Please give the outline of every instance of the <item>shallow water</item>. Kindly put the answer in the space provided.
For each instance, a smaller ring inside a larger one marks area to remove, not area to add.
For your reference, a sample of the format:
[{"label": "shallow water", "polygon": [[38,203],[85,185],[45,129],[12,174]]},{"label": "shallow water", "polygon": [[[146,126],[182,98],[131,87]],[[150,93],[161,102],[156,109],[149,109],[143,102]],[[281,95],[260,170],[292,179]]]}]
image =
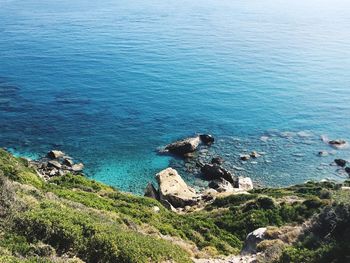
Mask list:
[{"label": "shallow water", "polygon": [[[328,165],[335,157],[350,158],[348,148],[321,159],[316,155],[319,150],[332,150],[319,139],[321,135],[350,140],[350,72],[350,2],[343,0],[280,1],[276,0],[228,1],[159,0],[139,1],[87,1],[0,0],[0,146],[8,147],[18,154],[36,157],[53,148],[57,148],[86,163],[87,173],[94,178],[125,190],[139,193],[156,172],[170,164],[178,166],[178,161],[156,154],[155,149],[175,139],[191,135],[197,132],[211,132],[219,141],[212,149],[225,157],[227,162],[245,169],[236,173],[250,176],[256,181],[266,185],[286,185],[312,179],[333,178],[340,179],[345,177]],[[266,155],[255,163],[242,164],[237,160],[240,153],[251,150],[266,151]],[[202,183],[191,175],[183,174],[189,182]],[[309,138],[297,135],[300,130],[312,134]],[[261,141],[260,137],[267,135],[270,139],[266,142]],[[293,136],[286,136],[286,132],[294,132]]]}]

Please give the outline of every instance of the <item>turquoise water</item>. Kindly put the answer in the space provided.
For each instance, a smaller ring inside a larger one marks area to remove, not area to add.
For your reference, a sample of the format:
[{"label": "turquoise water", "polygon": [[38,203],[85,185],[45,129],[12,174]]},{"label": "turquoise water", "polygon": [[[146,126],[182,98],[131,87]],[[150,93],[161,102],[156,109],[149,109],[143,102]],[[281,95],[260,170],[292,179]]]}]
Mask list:
[{"label": "turquoise water", "polygon": [[[57,148],[84,162],[89,176],[128,191],[140,192],[157,171],[177,162],[171,158],[157,155],[155,150],[170,141],[199,132],[210,132],[219,140],[214,149],[230,163],[245,169],[236,173],[251,176],[255,181],[267,185],[284,185],[322,178],[342,179],[345,175],[328,165],[335,157],[350,158],[349,150],[336,151],[328,157],[320,158],[315,155],[320,150],[333,151],[319,139],[321,135],[350,140],[350,3],[346,1],[323,0],[295,1],[267,0],[232,1],[196,0],[96,1],[0,0],[0,145],[22,155],[39,156],[53,148]],[[237,160],[240,153],[252,150],[265,151],[266,155],[255,163],[242,164]],[[191,183],[200,184],[200,180],[184,172],[183,176]],[[260,136],[269,136],[269,141],[262,141]]]}]

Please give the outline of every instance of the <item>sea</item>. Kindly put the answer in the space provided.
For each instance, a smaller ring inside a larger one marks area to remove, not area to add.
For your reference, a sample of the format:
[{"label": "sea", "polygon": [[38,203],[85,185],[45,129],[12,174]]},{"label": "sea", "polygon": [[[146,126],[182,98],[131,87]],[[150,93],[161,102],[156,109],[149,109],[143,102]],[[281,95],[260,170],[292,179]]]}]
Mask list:
[{"label": "sea", "polygon": [[[331,165],[335,158],[350,160],[350,149],[334,149],[327,144],[328,139],[342,139],[350,141],[350,2],[346,0],[145,0],[0,0],[0,145],[16,155],[34,159],[44,156],[51,149],[61,150],[85,164],[85,175],[131,193],[142,194],[147,182],[153,181],[157,172],[172,165],[181,166],[183,160],[160,154],[156,150],[173,141],[202,133],[212,134],[216,140],[210,150],[221,156],[236,175],[251,177],[256,184],[267,186],[284,186],[312,180],[343,180],[349,177],[341,168]],[[206,182],[180,167],[181,175],[190,185],[203,187]],[[256,150],[264,154],[255,160],[242,162],[238,156]],[[327,151],[328,156],[318,157],[319,151]]]}]

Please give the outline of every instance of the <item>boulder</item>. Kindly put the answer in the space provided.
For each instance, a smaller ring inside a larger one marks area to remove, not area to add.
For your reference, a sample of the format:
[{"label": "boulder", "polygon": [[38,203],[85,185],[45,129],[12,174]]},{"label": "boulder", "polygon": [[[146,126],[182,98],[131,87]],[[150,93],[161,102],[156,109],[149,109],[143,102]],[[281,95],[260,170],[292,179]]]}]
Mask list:
[{"label": "boulder", "polygon": [[265,239],[265,235],[267,228],[259,228],[255,230],[247,235],[243,248],[241,253],[244,254],[252,254],[257,252],[257,247],[258,243],[259,243]]},{"label": "boulder", "polygon": [[347,162],[348,161],[341,159],[335,159],[334,161],[337,165],[341,167],[345,167]]},{"label": "boulder", "polygon": [[166,146],[165,149],[167,151],[170,153],[171,153],[182,156],[186,155],[186,154],[194,152],[197,148],[200,142],[200,138],[198,137],[192,137],[194,138],[189,138],[182,140],[177,141]]},{"label": "boulder", "polygon": [[220,165],[224,163],[224,162],[223,158],[219,157],[216,157],[212,158],[211,162],[212,164],[216,164]]},{"label": "boulder", "polygon": [[213,136],[208,134],[201,134],[199,137],[202,142],[207,145],[209,145],[213,144],[215,140]]},{"label": "boulder", "polygon": [[167,168],[156,175],[157,180],[159,185],[159,197],[160,201],[164,204],[164,203],[169,202],[174,208],[180,207],[184,207],[187,205],[191,206],[196,204],[198,199],[198,195],[196,194],[195,190],[189,187],[188,186],[177,172],[176,170],[171,168]]},{"label": "boulder", "polygon": [[51,151],[46,155],[51,159],[58,159],[63,157],[64,156],[66,155],[61,151],[55,150],[53,150]]},{"label": "boulder", "polygon": [[222,178],[215,180],[209,183],[208,187],[209,187],[215,190],[220,193],[225,192],[233,192],[234,190],[234,188],[232,184],[226,180]]},{"label": "boulder", "polygon": [[222,178],[231,183],[234,183],[233,175],[228,171],[222,167],[216,164],[205,164],[201,169],[201,171],[205,180],[214,180]]},{"label": "boulder", "polygon": [[52,160],[48,162],[48,166],[51,167],[58,168],[56,169],[61,169],[62,166],[58,161]]},{"label": "boulder", "polygon": [[153,205],[152,210],[154,213],[159,213],[160,212],[160,208],[158,206],[154,206]]},{"label": "boulder", "polygon": [[71,168],[73,172],[79,172],[83,171],[84,167],[84,164],[82,163],[77,163],[79,164],[74,164]]},{"label": "boulder", "polygon": [[144,196],[149,197],[154,199],[159,200],[159,194],[155,187],[154,187],[153,183],[149,182],[146,187],[145,190]]},{"label": "boulder", "polygon": [[246,177],[238,177],[237,183],[237,187],[241,190],[248,191],[253,189],[253,183],[251,179],[252,178]]},{"label": "boulder", "polygon": [[63,164],[69,167],[72,167],[74,164],[75,163],[71,160],[73,159],[67,158],[65,158],[63,162]]}]

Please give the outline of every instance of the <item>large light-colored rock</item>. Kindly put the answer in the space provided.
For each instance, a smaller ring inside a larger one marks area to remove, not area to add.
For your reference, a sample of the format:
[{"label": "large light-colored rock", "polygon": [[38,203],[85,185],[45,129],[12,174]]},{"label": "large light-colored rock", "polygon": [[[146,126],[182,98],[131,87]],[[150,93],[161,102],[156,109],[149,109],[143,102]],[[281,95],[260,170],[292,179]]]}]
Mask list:
[{"label": "large light-colored rock", "polygon": [[159,197],[161,202],[168,202],[176,208],[179,207],[184,207],[187,205],[194,205],[197,203],[198,197],[194,189],[190,188],[184,181],[175,169],[167,168],[156,175],[157,180],[159,185]]},{"label": "large light-colored rock", "polygon": [[257,244],[264,240],[265,239],[265,235],[267,228],[259,228],[255,230],[247,235],[243,248],[241,253],[244,254],[249,254],[256,253]]},{"label": "large light-colored rock", "polygon": [[247,190],[252,190],[253,188],[253,183],[251,179],[252,178],[246,177],[238,177],[238,187],[240,190],[249,191]]},{"label": "large light-colored rock", "polygon": [[197,137],[189,138],[182,140],[177,141],[166,146],[165,149],[167,151],[171,153],[176,154],[182,156],[184,155],[195,151],[200,143],[200,139],[198,135]]},{"label": "large light-colored rock", "polygon": [[47,155],[49,158],[54,159],[63,158],[61,157],[65,156],[64,152],[57,150],[54,150],[50,151]]}]

